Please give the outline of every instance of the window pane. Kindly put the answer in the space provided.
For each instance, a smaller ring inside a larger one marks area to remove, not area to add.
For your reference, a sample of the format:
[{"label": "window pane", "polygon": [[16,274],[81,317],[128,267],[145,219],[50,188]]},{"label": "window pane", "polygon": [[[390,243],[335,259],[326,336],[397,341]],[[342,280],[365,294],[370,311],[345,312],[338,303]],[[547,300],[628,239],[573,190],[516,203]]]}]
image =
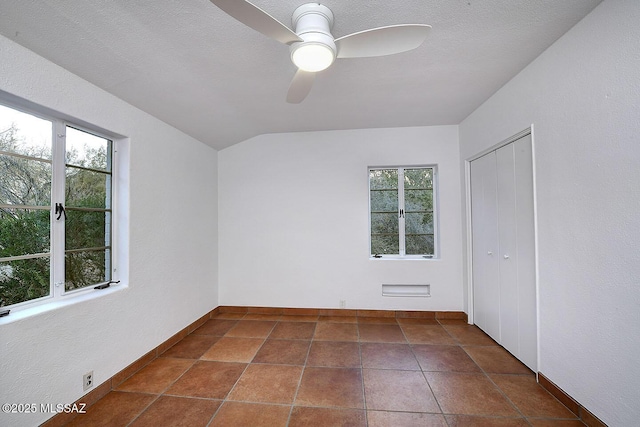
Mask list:
[{"label": "window pane", "polygon": [[420,211],[433,211],[433,190],[413,189],[405,189],[405,212]]},{"label": "window pane", "polygon": [[51,202],[51,163],[0,154],[0,204],[9,204],[35,206],[49,206]]},{"label": "window pane", "polygon": [[404,190],[405,206],[405,253],[408,255],[434,255],[434,232],[433,209],[433,168],[417,168],[415,169],[406,169],[404,176],[405,192]]},{"label": "window pane", "polygon": [[49,253],[50,235],[50,210],[36,210],[18,209],[0,208],[0,258],[43,253]]},{"label": "window pane", "polygon": [[65,290],[68,291],[94,285],[105,282],[110,281],[110,258],[111,254],[110,250],[99,250],[95,251],[85,251],[65,254]]},{"label": "window pane", "polygon": [[69,127],[66,127],[66,164],[101,170],[110,171],[111,167],[111,141],[101,137]]},{"label": "window pane", "polygon": [[399,254],[399,237],[396,233],[396,235],[371,235],[371,254]]},{"label": "window pane", "polygon": [[49,261],[49,257],[38,258],[0,262],[0,306],[5,306],[19,303],[35,299],[50,295],[50,283],[49,274],[50,268]]},{"label": "window pane", "polygon": [[433,221],[433,213],[405,213],[405,228],[407,234],[433,234],[434,230]]},{"label": "window pane", "polygon": [[405,239],[406,251],[406,255],[430,255],[434,254],[434,235],[407,235]]},{"label": "window pane", "polygon": [[369,177],[370,175],[370,190],[387,189],[397,189],[398,185],[398,173],[397,169],[381,169],[379,170],[370,170]]},{"label": "window pane", "polygon": [[398,213],[398,189],[393,190],[375,190],[371,191],[371,212],[391,212]]},{"label": "window pane", "polygon": [[371,254],[399,254],[398,185],[398,169],[369,170],[370,187],[371,223]]},{"label": "window pane", "polygon": [[110,225],[110,212],[100,211],[80,211],[69,208],[66,212],[68,217],[65,223],[66,230],[65,249],[69,250],[110,246],[110,231],[108,225]]},{"label": "window pane", "polygon": [[397,213],[393,212],[394,213],[371,213],[371,229],[372,235],[379,234],[398,234],[399,226],[399,222]]},{"label": "window pane", "polygon": [[[65,259],[65,290],[68,291],[98,284],[110,280],[111,252],[109,248],[111,244],[111,213],[105,210],[111,208],[111,141],[107,139],[67,126],[66,133],[66,170],[65,199],[67,207]],[[85,210],[76,208],[104,209],[99,211]],[[107,249],[91,249],[91,248],[107,247]]]},{"label": "window pane", "polygon": [[111,180],[109,174],[71,167],[67,167],[66,172],[66,206],[71,207],[110,208],[110,190]]},{"label": "window pane", "polygon": [[433,189],[433,168],[420,168],[418,169],[405,169],[404,174],[404,183],[405,189],[415,188],[424,189]]},{"label": "window pane", "polygon": [[52,122],[0,105],[0,151],[6,151],[32,157],[47,159],[51,160],[52,146]]},{"label": "window pane", "polygon": [[399,254],[399,221],[397,212],[391,213],[371,213],[371,254]]}]

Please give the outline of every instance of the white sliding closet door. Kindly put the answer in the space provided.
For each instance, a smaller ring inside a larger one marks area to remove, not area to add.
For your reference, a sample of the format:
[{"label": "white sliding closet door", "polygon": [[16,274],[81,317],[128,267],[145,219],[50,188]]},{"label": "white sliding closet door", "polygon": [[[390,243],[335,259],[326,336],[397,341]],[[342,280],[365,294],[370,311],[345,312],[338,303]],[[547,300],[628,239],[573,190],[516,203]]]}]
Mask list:
[{"label": "white sliding closet door", "polygon": [[527,135],[471,162],[471,185],[473,260],[474,321],[477,325],[534,371],[537,369],[537,334],[536,313],[533,186],[531,136]]}]

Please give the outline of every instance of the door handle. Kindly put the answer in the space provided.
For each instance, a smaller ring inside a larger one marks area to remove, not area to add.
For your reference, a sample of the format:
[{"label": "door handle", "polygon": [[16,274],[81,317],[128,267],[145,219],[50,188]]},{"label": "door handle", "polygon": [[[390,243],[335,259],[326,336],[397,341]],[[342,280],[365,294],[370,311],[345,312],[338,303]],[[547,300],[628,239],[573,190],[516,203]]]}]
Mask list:
[{"label": "door handle", "polygon": [[505,261],[507,259],[509,259],[509,255],[505,254],[504,257]]},{"label": "door handle", "polygon": [[492,251],[488,251],[487,254],[487,255],[491,255],[489,256],[493,255],[493,252]]}]

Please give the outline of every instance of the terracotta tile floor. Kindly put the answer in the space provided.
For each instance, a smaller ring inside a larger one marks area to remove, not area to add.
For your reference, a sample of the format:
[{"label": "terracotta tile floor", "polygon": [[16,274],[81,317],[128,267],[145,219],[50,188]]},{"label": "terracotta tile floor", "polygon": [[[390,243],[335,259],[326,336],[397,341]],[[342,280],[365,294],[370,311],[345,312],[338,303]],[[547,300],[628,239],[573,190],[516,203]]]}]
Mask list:
[{"label": "terracotta tile floor", "polygon": [[222,314],[206,323],[121,384],[68,425],[73,426],[220,426],[229,427],[290,426],[400,426],[536,426],[559,427],[584,426],[573,413],[536,383],[534,374],[476,327],[452,320],[338,317],[334,316],[269,316]]}]

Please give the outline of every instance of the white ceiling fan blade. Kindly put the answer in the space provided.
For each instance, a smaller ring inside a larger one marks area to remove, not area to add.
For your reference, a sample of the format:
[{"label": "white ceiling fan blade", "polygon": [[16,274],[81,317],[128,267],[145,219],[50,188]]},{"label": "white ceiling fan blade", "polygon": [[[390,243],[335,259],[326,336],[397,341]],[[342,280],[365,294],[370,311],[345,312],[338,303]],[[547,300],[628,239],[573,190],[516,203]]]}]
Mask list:
[{"label": "white ceiling fan blade", "polygon": [[417,48],[424,42],[431,29],[431,25],[419,24],[403,24],[376,28],[355,33],[336,39],[335,41],[337,48],[337,58],[353,58],[383,56],[404,52]]},{"label": "white ceiling fan blade", "polygon": [[298,69],[292,80],[288,91],[286,100],[288,103],[297,104],[304,100],[312,88],[316,73],[308,72]]},{"label": "white ceiling fan blade", "polygon": [[209,0],[214,4],[229,15],[237,20],[259,32],[284,44],[302,41],[293,31],[266,12],[249,2],[242,0]]}]

